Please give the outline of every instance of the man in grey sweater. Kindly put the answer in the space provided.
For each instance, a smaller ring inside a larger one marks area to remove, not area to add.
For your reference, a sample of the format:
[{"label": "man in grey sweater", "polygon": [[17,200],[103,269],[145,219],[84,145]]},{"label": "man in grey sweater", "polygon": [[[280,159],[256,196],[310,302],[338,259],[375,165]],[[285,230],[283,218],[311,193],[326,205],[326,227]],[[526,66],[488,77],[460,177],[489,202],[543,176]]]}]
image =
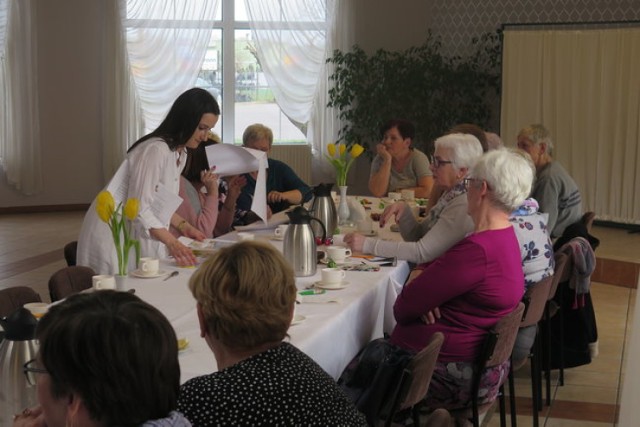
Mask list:
[{"label": "man in grey sweater", "polygon": [[533,124],[522,129],[519,133],[517,139],[518,147],[529,154],[536,168],[537,175],[531,196],[537,200],[540,207],[540,211],[549,214],[548,226],[552,238],[555,239],[561,236],[566,227],[580,220],[582,213],[582,204],[580,191],[576,183],[563,167],[552,158],[553,143],[548,130],[542,124]]}]

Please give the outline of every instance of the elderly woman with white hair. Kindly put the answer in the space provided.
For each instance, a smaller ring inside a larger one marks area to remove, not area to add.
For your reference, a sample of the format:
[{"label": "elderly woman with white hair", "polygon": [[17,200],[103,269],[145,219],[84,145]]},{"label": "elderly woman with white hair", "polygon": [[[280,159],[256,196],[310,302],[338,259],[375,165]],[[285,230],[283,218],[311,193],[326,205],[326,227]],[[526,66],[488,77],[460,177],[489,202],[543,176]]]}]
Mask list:
[{"label": "elderly woman with white hair", "polygon": [[[394,305],[394,315],[397,322],[390,339],[393,344],[416,352],[424,348],[434,332],[443,332],[446,337],[440,352],[426,401],[429,408],[444,407],[450,409],[466,407],[469,403],[471,382],[470,369],[480,352],[485,335],[499,320],[516,308],[524,293],[522,261],[517,238],[509,219],[510,213],[521,204],[530,193],[534,172],[524,157],[508,149],[489,151],[478,161],[464,181],[467,188],[468,212],[474,224],[473,231],[435,260],[417,267]],[[481,382],[481,404],[495,399],[499,386],[506,377],[509,362],[504,365],[488,369],[483,375]]]},{"label": "elderly woman with white hair", "polygon": [[424,263],[435,259],[473,230],[473,224],[467,213],[467,205],[466,190],[463,181],[468,172],[483,153],[481,144],[476,137],[468,134],[449,134],[435,140],[435,149],[433,161],[430,166],[433,174],[434,184],[445,191],[436,204],[429,212],[427,218],[418,224],[409,206],[402,202],[395,203],[386,209],[379,220],[382,228],[393,216],[398,224],[404,241],[396,242],[366,237],[357,233],[346,234],[344,240],[354,251],[374,254],[380,256],[393,256],[417,263]]}]

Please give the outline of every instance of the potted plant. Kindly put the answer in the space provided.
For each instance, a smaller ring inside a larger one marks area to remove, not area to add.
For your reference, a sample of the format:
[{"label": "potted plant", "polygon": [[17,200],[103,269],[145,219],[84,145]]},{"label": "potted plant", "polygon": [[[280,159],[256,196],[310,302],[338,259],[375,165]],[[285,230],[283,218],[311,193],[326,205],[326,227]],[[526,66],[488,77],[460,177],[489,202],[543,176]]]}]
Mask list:
[{"label": "potted plant", "polygon": [[372,149],[379,140],[379,127],[390,118],[402,118],[412,121],[416,126],[415,145],[428,154],[432,153],[432,141],[454,125],[466,122],[486,127],[492,116],[492,106],[498,98],[500,86],[500,42],[499,33],[487,33],[471,41],[474,51],[469,57],[445,56],[441,51],[441,40],[430,33],[424,44],[399,52],[380,50],[371,55],[366,54],[360,47],[354,46],[351,52],[334,51],[333,56],[326,61],[334,65],[334,71],[330,78],[334,85],[329,91],[329,106],[338,109],[340,118],[346,123],[339,133],[340,140],[349,147],[357,143],[369,148],[368,153],[372,156]]}]

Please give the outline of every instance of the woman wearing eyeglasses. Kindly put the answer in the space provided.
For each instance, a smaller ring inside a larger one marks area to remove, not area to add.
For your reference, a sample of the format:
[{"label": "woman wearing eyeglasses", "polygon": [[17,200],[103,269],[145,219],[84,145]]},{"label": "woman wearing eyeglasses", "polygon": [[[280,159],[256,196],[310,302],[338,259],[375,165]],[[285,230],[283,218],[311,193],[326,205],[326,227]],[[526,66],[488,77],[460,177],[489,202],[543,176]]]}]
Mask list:
[{"label": "woman wearing eyeglasses", "polygon": [[416,197],[422,198],[429,197],[433,184],[427,156],[419,150],[412,148],[412,141],[415,135],[415,129],[413,124],[405,120],[395,119],[389,121],[381,128],[382,140],[376,147],[377,155],[372,162],[369,183],[369,189],[374,196],[379,197],[386,196],[388,192],[393,192],[403,190],[414,190]]},{"label": "woman wearing eyeglasses", "polygon": [[[510,213],[524,202],[531,190],[534,172],[526,158],[519,154],[504,149],[488,152],[474,166],[463,182],[467,188],[468,212],[473,221],[474,227],[471,233],[435,260],[418,266],[396,300],[394,307],[394,316],[397,322],[390,339],[392,343],[406,349],[417,351],[425,347],[434,332],[443,332],[446,338],[440,351],[426,399],[426,407],[456,409],[468,405],[471,382],[469,374],[481,350],[481,346],[487,332],[501,318],[516,308],[524,293],[522,260],[516,235],[509,219]],[[494,399],[501,381],[505,379],[509,367],[508,362],[483,372],[479,405]]]},{"label": "woman wearing eyeglasses", "polygon": [[420,224],[414,216],[410,207],[403,202],[399,202],[387,207],[380,219],[381,228],[392,218],[398,223],[404,242],[386,241],[374,238],[367,238],[357,233],[346,234],[344,240],[353,251],[368,253],[380,256],[393,256],[417,263],[429,262],[439,256],[473,230],[473,224],[467,213],[466,190],[462,182],[468,171],[482,155],[482,146],[475,136],[465,134],[451,134],[438,138],[435,142],[434,160],[430,166],[433,176],[434,184],[445,191],[438,202],[429,212],[427,217]]},{"label": "woman wearing eyeglasses", "polygon": [[69,426],[98,427],[104,426],[179,427],[191,427],[190,422],[175,410],[179,393],[180,373],[176,335],[167,318],[155,308],[131,293],[104,290],[94,293],[74,295],[52,307],[38,323],[36,337],[39,341],[39,351],[36,359],[26,364],[23,370],[29,381],[37,385],[38,407],[26,409],[14,417],[13,427],[62,427]]}]

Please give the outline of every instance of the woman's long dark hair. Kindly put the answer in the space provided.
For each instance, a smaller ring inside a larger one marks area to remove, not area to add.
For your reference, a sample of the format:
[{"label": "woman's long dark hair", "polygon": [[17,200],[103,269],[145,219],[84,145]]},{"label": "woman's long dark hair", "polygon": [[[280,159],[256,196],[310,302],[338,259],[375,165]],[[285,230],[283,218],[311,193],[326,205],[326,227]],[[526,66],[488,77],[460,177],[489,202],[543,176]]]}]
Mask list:
[{"label": "woman's long dark hair", "polygon": [[216,115],[220,115],[220,108],[216,100],[210,93],[203,89],[199,88],[192,88],[181,94],[174,102],[170,110],[165,118],[156,130],[144,136],[134,143],[127,151],[130,152],[141,143],[153,137],[158,137],[164,140],[173,152],[178,146],[183,145],[189,140],[198,126],[203,115],[209,113]]}]

